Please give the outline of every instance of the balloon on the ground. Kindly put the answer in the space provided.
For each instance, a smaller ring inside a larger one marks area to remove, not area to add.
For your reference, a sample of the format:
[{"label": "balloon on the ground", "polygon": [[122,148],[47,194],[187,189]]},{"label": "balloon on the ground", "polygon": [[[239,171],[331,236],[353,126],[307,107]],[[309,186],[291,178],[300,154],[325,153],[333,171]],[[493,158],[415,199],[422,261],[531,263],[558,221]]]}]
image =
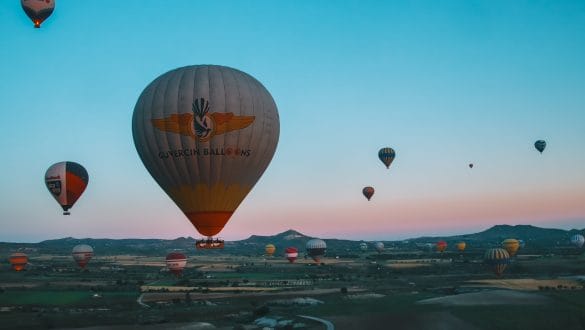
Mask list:
[{"label": "balloon on the ground", "polygon": [[210,238],[220,233],[235,211],[267,168],[275,152],[279,136],[279,116],[275,102],[265,87],[250,75],[235,69],[217,65],[196,65],[175,69],[158,77],[144,89],[135,106],[132,122],[133,137],[137,151],[146,168],[155,180],[183,212],[199,233]]},{"label": "balloon on the ground", "polygon": [[502,246],[508,253],[510,257],[514,257],[517,253],[520,247],[520,242],[516,239],[510,238],[508,239],[507,239],[502,242]]},{"label": "balloon on the ground", "polygon": [[9,258],[9,262],[13,270],[17,271],[18,272],[24,270],[28,262],[28,256],[23,253],[17,252],[12,254],[11,254]]},{"label": "balloon on the ground", "polygon": [[446,249],[448,245],[447,242],[444,241],[440,241],[436,243],[436,249],[438,252],[443,253]]},{"label": "balloon on the ground", "polygon": [[501,276],[507,266],[510,262],[510,256],[506,250],[501,248],[493,248],[487,250],[484,255],[484,263],[488,265],[491,269],[497,276]]},{"label": "balloon on the ground", "polygon": [[541,153],[545,150],[547,143],[543,140],[538,140],[534,143],[534,147]]},{"label": "balloon on the ground", "polygon": [[54,164],[48,168],[45,174],[45,182],[46,186],[55,199],[62,207],[64,215],[70,215],[69,210],[76,202],[84,192],[88,184],[89,178],[88,173],[84,167],[77,163],[69,161],[65,161]]},{"label": "balloon on the ground", "polygon": [[51,15],[54,9],[55,5],[55,0],[21,0],[21,5],[26,14],[31,20],[34,24],[34,28],[40,28],[41,24]]},{"label": "balloon on the ground", "polygon": [[298,249],[295,247],[289,247],[285,249],[285,256],[287,260],[291,263],[294,263],[298,256]]},{"label": "balloon on the ground", "polygon": [[80,244],[80,245],[75,246],[72,251],[72,256],[74,260],[78,265],[80,268],[84,268],[91,259],[93,257],[93,253],[94,251],[92,247],[88,245],[84,244]]},{"label": "balloon on the ground", "polygon": [[388,147],[386,147],[379,150],[378,155],[379,158],[386,167],[389,168],[395,157],[395,152],[392,148]]},{"label": "balloon on the ground", "polygon": [[307,242],[306,247],[307,255],[311,257],[316,263],[319,263],[321,259],[325,254],[326,250],[326,242],[320,239],[312,239]]},{"label": "balloon on the ground", "polygon": [[378,253],[382,253],[384,250],[384,243],[382,242],[379,242],[375,243],[375,248]]},{"label": "balloon on the ground", "polygon": [[276,247],[272,244],[267,244],[265,247],[265,251],[266,255],[271,256],[275,253],[276,249]]},{"label": "balloon on the ground", "polygon": [[364,187],[362,191],[363,194],[367,199],[369,202],[370,200],[373,195],[375,191],[373,187],[367,186],[368,187]]},{"label": "balloon on the ground", "polygon": [[571,244],[577,247],[578,248],[582,248],[585,243],[585,238],[583,235],[579,234],[574,234],[576,235],[571,236],[570,240]]},{"label": "balloon on the ground", "polygon": [[181,275],[187,263],[187,259],[185,255],[182,253],[176,252],[172,252],[166,255],[166,266],[169,270],[171,272],[177,276]]}]

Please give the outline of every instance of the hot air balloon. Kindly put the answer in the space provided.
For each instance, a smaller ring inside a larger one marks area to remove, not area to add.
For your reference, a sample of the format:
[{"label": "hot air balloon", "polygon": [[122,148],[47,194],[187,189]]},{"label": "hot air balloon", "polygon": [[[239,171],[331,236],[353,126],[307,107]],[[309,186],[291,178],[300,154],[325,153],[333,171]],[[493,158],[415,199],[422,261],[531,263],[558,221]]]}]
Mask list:
[{"label": "hot air balloon", "polygon": [[578,248],[582,248],[585,243],[585,238],[583,235],[579,234],[574,234],[570,239],[571,244],[575,245]]},{"label": "hot air balloon", "polygon": [[180,276],[187,263],[187,259],[185,255],[182,253],[176,252],[172,252],[166,255],[166,265],[169,270],[170,271],[177,276]]},{"label": "hot air balloon", "polygon": [[468,166],[470,166],[468,167],[472,169],[474,166],[473,162],[472,164],[471,162]]},{"label": "hot air balloon", "polygon": [[199,233],[208,238],[197,242],[197,248],[212,248],[223,247],[223,241],[211,238],[220,233],[237,208],[267,168],[275,152],[279,135],[279,117],[276,105],[270,94],[262,84],[248,74],[228,67],[212,65],[197,65],[179,68],[163,74],[147,86],[140,96],[134,109],[132,125],[134,142],[139,155],[145,166],[156,181],[184,213]]},{"label": "hot air balloon", "polygon": [[294,263],[298,256],[298,251],[296,247],[289,247],[285,249],[285,256],[286,258],[290,263]]},{"label": "hot air balloon", "polygon": [[326,251],[326,242],[320,239],[312,239],[307,242],[306,247],[307,254],[317,263],[319,263],[321,258],[322,257],[323,257]]},{"label": "hot air balloon", "polygon": [[33,22],[35,28],[40,28],[42,22],[46,20],[52,13],[54,9],[55,5],[55,0],[21,0],[21,5],[26,14]]},{"label": "hot air balloon", "polygon": [[89,178],[87,172],[84,167],[77,163],[69,161],[55,163],[47,169],[45,176],[45,182],[48,189],[63,209],[63,214],[68,215],[70,214],[69,210],[83,193],[87,186]]},{"label": "hot air balloon", "polygon": [[368,250],[368,246],[367,243],[363,242],[361,243],[360,244],[359,249],[363,252],[364,252]]},{"label": "hot air balloon", "polygon": [[493,249],[488,249],[485,253],[484,257],[484,261],[494,272],[497,276],[501,276],[507,266],[510,262],[510,257],[507,251],[501,248],[491,248]]},{"label": "hot air balloon", "polygon": [[272,244],[267,244],[265,247],[265,251],[266,255],[271,256],[275,253],[276,249],[276,247]]},{"label": "hot air balloon", "polygon": [[510,257],[514,257],[519,249],[520,245],[519,241],[515,239],[510,238],[508,239],[507,239],[502,242],[502,246],[508,253]]},{"label": "hot air balloon", "polygon": [[378,253],[382,253],[384,250],[384,243],[380,242],[376,242],[378,243],[375,243],[375,248]]},{"label": "hot air balloon", "polygon": [[446,249],[448,245],[447,242],[444,241],[440,241],[436,243],[436,249],[438,252],[443,253]]},{"label": "hot air balloon", "polygon": [[73,258],[80,268],[84,268],[93,256],[93,249],[91,246],[84,244],[80,244],[82,245],[78,245],[73,248],[72,253]]},{"label": "hot air balloon", "polygon": [[463,252],[464,251],[466,247],[466,243],[462,241],[463,242],[458,242],[456,245],[457,250],[461,252]]},{"label": "hot air balloon", "polygon": [[28,262],[28,257],[26,254],[17,252],[10,255],[9,259],[9,263],[11,264],[12,269],[18,272],[24,270]]},{"label": "hot air balloon", "polygon": [[534,143],[534,147],[541,153],[545,150],[546,146],[546,141],[542,140],[538,140]]},{"label": "hot air balloon", "polygon": [[379,150],[378,155],[379,159],[383,162],[386,167],[389,168],[395,157],[395,152],[392,148],[386,147]]},{"label": "hot air balloon", "polygon": [[364,196],[366,197],[369,202],[370,200],[373,195],[375,191],[373,187],[367,186],[368,187],[364,187],[362,191]]}]

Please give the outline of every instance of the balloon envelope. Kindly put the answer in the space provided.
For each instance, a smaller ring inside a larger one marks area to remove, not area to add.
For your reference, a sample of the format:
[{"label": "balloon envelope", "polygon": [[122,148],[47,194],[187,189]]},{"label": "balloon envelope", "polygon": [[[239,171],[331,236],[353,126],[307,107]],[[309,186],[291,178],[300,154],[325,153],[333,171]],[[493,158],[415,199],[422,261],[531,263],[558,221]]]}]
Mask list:
[{"label": "balloon envelope", "polygon": [[442,253],[443,252],[445,251],[448,245],[447,246],[447,242],[444,241],[440,241],[436,243],[436,247],[437,251]]},{"label": "balloon envelope", "polygon": [[10,266],[11,264],[12,269],[18,272],[24,270],[28,262],[28,257],[26,254],[17,252],[10,255],[9,260]]},{"label": "balloon envelope", "polygon": [[175,252],[170,252],[166,257],[166,265],[169,270],[174,274],[178,276],[181,275],[181,274],[187,263],[187,259],[185,255],[183,253]]},{"label": "balloon envelope", "polygon": [[210,237],[218,234],[229,220],[233,213],[256,183],[269,164],[276,149],[279,135],[279,117],[276,105],[270,94],[262,84],[246,73],[227,67],[211,65],[197,65],[175,69],[160,76],[145,88],[135,106],[132,123],[134,142],[139,155],[145,166],[156,181],[184,213],[201,235]]},{"label": "balloon envelope", "polygon": [[285,256],[290,263],[292,263],[297,259],[298,255],[298,249],[295,247],[289,247],[285,249]]},{"label": "balloon envelope", "polygon": [[89,177],[85,168],[81,165],[77,163],[69,161],[65,161],[54,164],[48,168],[45,174],[45,183],[49,191],[61,206],[65,215],[69,214],[68,210],[73,206],[85,190],[88,184]]},{"label": "balloon envelope", "polygon": [[276,248],[273,244],[269,244],[265,246],[265,251],[266,255],[271,256],[275,253],[276,249]]},{"label": "balloon envelope", "polygon": [[384,250],[384,243],[380,242],[378,242],[375,244],[375,248],[378,253],[382,253]]},{"label": "balloon envelope", "polygon": [[506,268],[510,261],[510,257],[508,253],[505,249],[499,248],[492,248],[494,249],[489,249],[485,252],[484,257],[484,263],[488,265],[496,275],[501,276]]},{"label": "balloon envelope", "polygon": [[515,256],[520,247],[520,242],[517,240],[512,238],[508,238],[510,239],[507,239],[502,242],[502,246],[508,253],[510,257],[511,257]]},{"label": "balloon envelope", "polygon": [[545,150],[547,144],[546,143],[544,140],[537,140],[534,144],[535,148],[541,153]]},{"label": "balloon envelope", "polygon": [[35,28],[40,28],[42,22],[46,20],[52,13],[54,9],[55,5],[55,0],[21,0],[21,5],[23,9],[27,15],[33,22]]},{"label": "balloon envelope", "polygon": [[464,251],[466,247],[466,243],[464,242],[458,242],[456,245],[457,250],[461,252],[463,252]]},{"label": "balloon envelope", "polygon": [[366,251],[368,250],[368,246],[367,243],[363,242],[361,242],[359,247],[361,251]]},{"label": "balloon envelope", "polygon": [[571,244],[572,244],[578,248],[582,248],[585,243],[585,238],[583,235],[579,234],[574,234],[570,239]]},{"label": "balloon envelope", "polygon": [[307,242],[306,247],[307,254],[316,262],[318,263],[320,261],[321,257],[323,257],[326,251],[326,242],[320,239],[312,239]]},{"label": "balloon envelope", "polygon": [[395,152],[392,148],[386,147],[379,150],[378,155],[379,158],[386,167],[389,168],[395,157]]},{"label": "balloon envelope", "polygon": [[373,195],[375,191],[373,187],[367,186],[368,187],[364,187],[362,191],[363,194],[367,199],[369,201]]},{"label": "balloon envelope", "polygon": [[74,247],[72,251],[72,256],[75,261],[79,266],[79,267],[84,268],[91,259],[93,256],[93,248],[90,246],[85,244],[81,244]]}]

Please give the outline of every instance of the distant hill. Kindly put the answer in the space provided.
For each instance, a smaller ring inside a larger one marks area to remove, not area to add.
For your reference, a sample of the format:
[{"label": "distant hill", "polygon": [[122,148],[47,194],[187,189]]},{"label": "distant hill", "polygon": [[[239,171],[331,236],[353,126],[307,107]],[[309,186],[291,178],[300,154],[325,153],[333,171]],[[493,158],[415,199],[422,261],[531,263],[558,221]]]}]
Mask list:
[{"label": "distant hill", "polygon": [[[109,255],[121,255],[125,254],[151,256],[162,255],[173,250],[182,250],[194,255],[202,253],[214,254],[227,253],[237,255],[262,255],[265,245],[270,243],[276,245],[279,256],[286,247],[293,246],[303,251],[307,241],[313,238],[291,229],[284,232],[270,236],[253,235],[243,240],[226,242],[225,250],[196,251],[194,247],[195,239],[191,237],[183,237],[172,240],[156,239],[79,239],[70,237],[33,243],[0,243],[0,254],[6,255],[15,251],[24,251],[33,255],[42,253],[67,255],[76,244],[88,244],[95,248],[96,254]],[[433,243],[439,240],[445,240],[451,245],[459,241],[466,241],[470,248],[481,249],[492,246],[498,246],[503,239],[510,238],[523,239],[530,248],[541,248],[568,247],[568,241],[571,236],[577,233],[585,234],[585,229],[577,230],[548,229],[527,225],[498,225],[478,233],[452,236],[422,237],[398,241],[383,241],[388,249],[411,249],[419,247],[423,244]],[[328,246],[329,255],[344,255],[359,254],[358,248],[360,241],[337,239],[324,239]]]}]

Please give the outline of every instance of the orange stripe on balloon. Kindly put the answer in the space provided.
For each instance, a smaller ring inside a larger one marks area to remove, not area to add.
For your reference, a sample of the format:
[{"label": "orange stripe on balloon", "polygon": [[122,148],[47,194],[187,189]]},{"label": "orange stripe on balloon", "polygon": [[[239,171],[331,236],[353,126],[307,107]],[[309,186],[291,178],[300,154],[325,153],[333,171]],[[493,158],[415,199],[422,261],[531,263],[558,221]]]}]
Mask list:
[{"label": "orange stripe on balloon", "polygon": [[85,181],[84,181],[76,175],[70,172],[66,172],[66,181],[67,203],[69,205],[73,205],[85,190],[87,185]]},{"label": "orange stripe on balloon", "polygon": [[209,237],[217,235],[223,228],[230,218],[234,212],[226,211],[209,211],[207,212],[195,212],[185,213],[185,214],[197,230],[201,234]]}]

